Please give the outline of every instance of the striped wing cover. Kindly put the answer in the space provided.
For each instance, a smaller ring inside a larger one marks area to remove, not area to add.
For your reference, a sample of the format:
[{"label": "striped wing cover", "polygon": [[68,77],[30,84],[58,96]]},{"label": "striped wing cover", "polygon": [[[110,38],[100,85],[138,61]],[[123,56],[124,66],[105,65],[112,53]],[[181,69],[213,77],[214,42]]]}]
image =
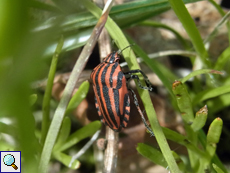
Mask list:
[{"label": "striped wing cover", "polygon": [[99,117],[101,118],[102,122],[109,126],[109,127],[115,131],[121,131],[122,127],[126,127],[129,119],[130,109],[130,101],[126,84],[126,80],[118,62],[112,63],[112,64],[104,62],[95,67],[91,75],[91,78],[93,83],[93,87],[95,95],[95,104],[98,111]]}]

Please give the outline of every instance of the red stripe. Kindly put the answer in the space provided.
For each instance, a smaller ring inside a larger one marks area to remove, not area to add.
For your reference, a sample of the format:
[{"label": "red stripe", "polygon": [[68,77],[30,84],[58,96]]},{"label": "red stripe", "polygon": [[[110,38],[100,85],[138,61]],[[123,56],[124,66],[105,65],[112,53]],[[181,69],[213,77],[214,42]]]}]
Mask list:
[{"label": "red stripe", "polygon": [[[101,105],[102,103],[104,107],[106,112],[104,113],[103,111],[104,118],[106,122],[109,126],[110,123],[113,129],[116,128],[116,125],[115,125],[110,117],[109,113],[108,112],[107,106],[105,100],[102,98],[104,98],[103,87],[102,82],[101,84],[101,79],[102,73],[104,69],[106,66],[106,64],[104,64],[104,65],[101,69],[98,76],[98,82],[100,90],[101,98],[102,102]],[[108,84],[107,87],[109,86]],[[107,78],[107,75],[106,76]]]}]

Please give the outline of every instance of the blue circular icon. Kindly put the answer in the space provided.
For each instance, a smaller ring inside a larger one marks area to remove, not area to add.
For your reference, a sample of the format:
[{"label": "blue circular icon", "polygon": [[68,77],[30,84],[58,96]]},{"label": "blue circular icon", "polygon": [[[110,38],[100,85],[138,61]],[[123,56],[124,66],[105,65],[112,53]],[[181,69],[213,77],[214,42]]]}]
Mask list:
[{"label": "blue circular icon", "polygon": [[6,154],[8,155],[5,155],[3,160],[4,162],[7,166],[11,166],[15,161],[14,156],[10,154]]}]

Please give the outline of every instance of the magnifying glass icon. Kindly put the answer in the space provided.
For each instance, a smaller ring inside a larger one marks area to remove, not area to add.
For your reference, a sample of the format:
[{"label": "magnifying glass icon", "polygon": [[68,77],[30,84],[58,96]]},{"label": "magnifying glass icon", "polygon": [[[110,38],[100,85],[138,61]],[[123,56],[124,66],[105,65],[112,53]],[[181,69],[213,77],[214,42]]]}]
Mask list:
[{"label": "magnifying glass icon", "polygon": [[13,155],[9,154],[8,154],[4,156],[3,160],[4,164],[8,166],[12,166],[16,171],[18,168],[15,164],[15,159]]}]

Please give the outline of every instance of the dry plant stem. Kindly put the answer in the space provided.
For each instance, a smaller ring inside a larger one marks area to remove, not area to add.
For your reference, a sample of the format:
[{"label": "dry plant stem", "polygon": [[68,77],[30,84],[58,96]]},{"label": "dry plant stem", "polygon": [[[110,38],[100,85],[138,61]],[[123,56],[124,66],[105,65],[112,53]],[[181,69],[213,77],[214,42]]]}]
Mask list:
[{"label": "dry plant stem", "polygon": [[77,153],[73,156],[72,157],[72,158],[69,164],[69,166],[70,168],[75,160],[76,160],[88,150],[91,145],[95,142],[99,135],[101,131],[102,130],[98,130],[92,137],[83,147],[84,148],[80,148],[82,149],[77,152],[79,153]]},{"label": "dry plant stem", "polygon": [[116,171],[117,162],[118,148],[118,143],[119,139],[118,132],[115,132],[107,126],[106,127],[106,135],[107,145],[104,156],[104,164],[103,173],[115,173]]},{"label": "dry plant stem", "polygon": [[[191,57],[195,57],[198,55],[194,52],[189,51],[177,50],[171,50],[167,51],[161,51],[156,53],[148,54],[148,57],[151,59],[162,57],[172,55],[180,55],[191,58]],[[127,62],[124,62],[119,64],[121,65],[119,66],[123,67],[128,65]],[[143,60],[140,56],[139,58],[137,58],[138,63],[144,62],[143,61]]]},{"label": "dry plant stem", "polygon": [[[119,137],[117,132],[115,132],[108,127],[106,127],[106,136],[107,146],[105,150],[104,157],[104,161],[103,172],[106,173],[112,173],[116,172],[117,158],[118,149],[118,145]],[[99,43],[100,57],[102,63],[103,58],[107,56],[111,51],[110,41],[110,37],[106,29],[104,28],[101,35],[100,34]]]},{"label": "dry plant stem", "polygon": [[99,46],[100,60],[102,63],[103,59],[104,58],[111,52],[111,48],[110,44],[111,42],[110,37],[106,29],[103,29],[98,41],[99,42]]},{"label": "dry plant stem", "polygon": [[111,8],[111,1],[110,4],[106,4],[106,6],[102,14],[89,39],[87,43],[83,49],[76,64],[75,65],[65,88],[63,94],[62,98],[55,112],[54,117],[50,126],[45,142],[44,147],[42,151],[41,158],[39,166],[39,172],[44,173],[46,173],[48,169],[48,166],[52,151],[63,119],[65,114],[66,109],[70,100],[72,93],[79,78],[81,72],[84,68],[92,51],[105,24],[110,10]]}]

